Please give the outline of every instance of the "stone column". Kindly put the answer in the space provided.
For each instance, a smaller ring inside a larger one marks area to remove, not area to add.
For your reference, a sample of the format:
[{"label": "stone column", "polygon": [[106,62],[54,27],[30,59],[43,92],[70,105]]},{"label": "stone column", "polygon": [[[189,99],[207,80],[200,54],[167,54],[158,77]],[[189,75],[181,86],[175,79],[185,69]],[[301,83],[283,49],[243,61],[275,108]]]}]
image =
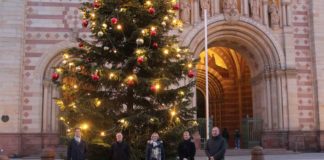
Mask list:
[{"label": "stone column", "polygon": [[199,0],[193,0],[193,19],[194,23],[198,23],[201,19],[200,18],[200,13],[199,4]]},{"label": "stone column", "polygon": [[287,14],[286,7],[286,3],[282,3],[281,9],[282,8],[281,12],[282,26],[287,26]]},{"label": "stone column", "polygon": [[263,9],[263,24],[268,27],[269,27],[269,23],[268,10],[268,0],[264,0],[262,1]]},{"label": "stone column", "polygon": [[247,17],[249,17],[249,5],[248,0],[243,0],[243,15]]},{"label": "stone column", "polygon": [[211,15],[216,15],[220,14],[220,0],[214,0],[212,1],[213,5],[213,14]]},{"label": "stone column", "polygon": [[291,11],[291,7],[290,3],[286,3],[286,14],[287,18],[286,16],[287,20],[287,26],[291,26],[292,25],[291,18],[292,18],[291,13],[292,15]]}]

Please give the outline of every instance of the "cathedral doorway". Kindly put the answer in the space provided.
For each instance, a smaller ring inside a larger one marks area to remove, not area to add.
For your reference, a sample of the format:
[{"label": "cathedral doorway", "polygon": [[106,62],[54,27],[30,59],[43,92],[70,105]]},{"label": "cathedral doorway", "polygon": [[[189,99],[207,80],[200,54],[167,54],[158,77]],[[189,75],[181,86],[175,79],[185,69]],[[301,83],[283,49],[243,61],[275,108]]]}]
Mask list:
[{"label": "cathedral doorway", "polygon": [[[209,114],[213,125],[217,126],[222,130],[226,130],[229,134],[229,146],[231,147],[235,145],[233,140],[235,130],[241,130],[242,126],[241,125],[244,119],[253,117],[251,76],[249,67],[243,57],[236,50],[225,47],[210,47],[208,51],[209,76]],[[196,97],[197,103],[197,119],[205,118],[205,100],[206,94],[205,87],[205,54],[203,51],[199,56],[199,62],[197,65]]]}]

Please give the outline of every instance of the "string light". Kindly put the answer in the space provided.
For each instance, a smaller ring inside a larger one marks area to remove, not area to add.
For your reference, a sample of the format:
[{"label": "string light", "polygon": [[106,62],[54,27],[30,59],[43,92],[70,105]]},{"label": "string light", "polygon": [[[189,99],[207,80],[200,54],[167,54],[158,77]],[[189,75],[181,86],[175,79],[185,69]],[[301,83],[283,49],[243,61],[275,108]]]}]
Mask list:
[{"label": "string light", "polygon": [[145,4],[147,6],[152,6],[152,2],[150,1],[146,1]]},{"label": "string light", "polygon": [[60,120],[63,121],[65,120],[64,117],[60,117]]},{"label": "string light", "polygon": [[106,136],[105,132],[103,130],[101,133],[100,131],[100,136],[104,137],[105,136]]},{"label": "string light", "polygon": [[97,98],[95,100],[95,106],[98,107],[100,106],[102,102]]},{"label": "string light", "polygon": [[170,113],[173,118],[176,114],[177,113],[173,110],[172,109]]},{"label": "string light", "polygon": [[192,63],[189,63],[188,66],[188,68],[192,68]]},{"label": "string light", "polygon": [[76,85],[73,85],[73,88],[76,89],[78,88],[78,85],[74,84]]},{"label": "string light", "polygon": [[95,18],[95,13],[92,13],[90,14],[92,18]]},{"label": "string light", "polygon": [[109,75],[109,79],[112,79],[116,76],[115,75],[114,73],[110,73]]},{"label": "string light", "polygon": [[80,128],[83,130],[85,130],[89,129],[89,125],[87,123],[83,123]]},{"label": "string light", "polygon": [[70,55],[69,57],[69,54],[65,53],[64,55],[63,53],[63,59],[66,59],[64,60],[69,59]]},{"label": "string light", "polygon": [[58,73],[62,73],[63,72],[62,68],[56,68],[56,72]]},{"label": "string light", "polygon": [[170,50],[166,49],[162,52],[166,55],[170,54],[169,53],[169,51]]},{"label": "string light", "polygon": [[117,24],[117,29],[120,30],[122,30],[122,26],[119,24],[118,26]]}]

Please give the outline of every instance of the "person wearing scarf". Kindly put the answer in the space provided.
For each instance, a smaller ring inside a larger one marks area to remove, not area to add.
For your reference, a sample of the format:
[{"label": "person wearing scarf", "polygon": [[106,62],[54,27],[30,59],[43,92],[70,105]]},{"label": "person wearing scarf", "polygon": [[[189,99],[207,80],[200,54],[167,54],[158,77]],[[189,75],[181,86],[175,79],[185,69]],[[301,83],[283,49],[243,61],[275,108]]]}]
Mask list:
[{"label": "person wearing scarf", "polygon": [[151,141],[150,139],[147,143],[146,150],[145,160],[165,160],[165,154],[164,150],[163,143],[160,139],[159,141],[159,137],[158,133],[154,132],[151,136]]}]

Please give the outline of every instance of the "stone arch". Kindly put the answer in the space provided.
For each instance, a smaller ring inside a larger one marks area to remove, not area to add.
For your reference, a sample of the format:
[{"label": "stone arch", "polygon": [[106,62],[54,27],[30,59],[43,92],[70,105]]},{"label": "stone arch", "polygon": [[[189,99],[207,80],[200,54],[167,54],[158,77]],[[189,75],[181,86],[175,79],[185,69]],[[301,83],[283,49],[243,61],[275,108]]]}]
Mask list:
[{"label": "stone arch", "polygon": [[59,126],[58,115],[59,111],[55,103],[55,99],[54,98],[59,96],[58,90],[51,80],[51,75],[54,71],[54,67],[58,66],[63,62],[62,54],[64,53],[64,49],[74,47],[78,44],[70,41],[63,41],[56,44],[47,50],[48,52],[44,53],[41,59],[39,66],[35,72],[36,76],[41,80],[42,87],[40,88],[40,92],[42,96],[41,114],[42,120],[41,124],[42,128],[42,133],[49,133],[56,134],[61,132]]},{"label": "stone arch", "polygon": [[[263,118],[263,129],[270,131],[287,129],[288,126],[283,119],[288,116],[287,99],[283,99],[282,97],[287,98],[287,90],[282,86],[285,86],[287,81],[285,74],[280,74],[280,72],[286,69],[285,58],[282,48],[277,41],[269,28],[267,28],[258,22],[246,17],[242,17],[233,25],[230,24],[225,20],[223,14],[209,19],[208,27],[208,42],[209,47],[216,47],[214,46],[231,48],[239,52],[246,61],[250,69],[252,78],[253,113],[254,117]],[[195,58],[204,50],[204,27],[202,22],[190,30],[183,34],[182,38],[183,40],[181,44],[184,46],[188,46],[193,53]]]}]

